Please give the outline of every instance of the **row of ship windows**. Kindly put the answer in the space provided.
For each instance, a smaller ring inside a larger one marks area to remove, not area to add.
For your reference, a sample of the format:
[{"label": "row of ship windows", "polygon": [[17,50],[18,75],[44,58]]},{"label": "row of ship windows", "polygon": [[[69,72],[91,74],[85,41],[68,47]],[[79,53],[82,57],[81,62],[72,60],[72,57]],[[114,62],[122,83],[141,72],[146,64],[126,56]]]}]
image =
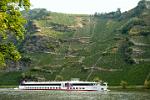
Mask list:
[{"label": "row of ship windows", "polygon": [[81,88],[77,87],[72,87],[67,89],[86,89],[81,87],[79,87]]},{"label": "row of ship windows", "polygon": [[61,89],[61,87],[25,87],[28,89]]},{"label": "row of ship windows", "polygon": [[[61,89],[61,87],[26,87],[26,89]],[[69,89],[86,89],[83,87],[69,87],[71,88],[66,88]]]}]

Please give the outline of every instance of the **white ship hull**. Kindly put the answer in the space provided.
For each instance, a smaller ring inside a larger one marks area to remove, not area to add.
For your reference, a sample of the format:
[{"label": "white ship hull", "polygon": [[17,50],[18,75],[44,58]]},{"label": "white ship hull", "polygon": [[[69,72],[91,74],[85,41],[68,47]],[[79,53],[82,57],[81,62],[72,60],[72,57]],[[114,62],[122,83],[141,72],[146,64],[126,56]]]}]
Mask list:
[{"label": "white ship hull", "polygon": [[76,81],[64,81],[56,82],[58,81],[54,81],[52,82],[24,82],[19,85],[19,89],[24,90],[50,90],[65,91],[107,91],[107,83],[102,83],[104,84],[96,82],[92,82]]}]

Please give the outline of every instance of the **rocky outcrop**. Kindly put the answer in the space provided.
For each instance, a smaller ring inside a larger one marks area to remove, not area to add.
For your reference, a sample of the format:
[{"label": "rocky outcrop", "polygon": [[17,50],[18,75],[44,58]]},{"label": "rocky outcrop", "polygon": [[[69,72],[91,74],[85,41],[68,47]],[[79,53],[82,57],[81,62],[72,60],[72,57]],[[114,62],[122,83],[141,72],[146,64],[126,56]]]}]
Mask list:
[{"label": "rocky outcrop", "polygon": [[60,46],[60,42],[55,39],[51,37],[40,35],[33,35],[29,37],[28,37],[23,45],[23,51],[30,52],[54,52],[56,48]]}]

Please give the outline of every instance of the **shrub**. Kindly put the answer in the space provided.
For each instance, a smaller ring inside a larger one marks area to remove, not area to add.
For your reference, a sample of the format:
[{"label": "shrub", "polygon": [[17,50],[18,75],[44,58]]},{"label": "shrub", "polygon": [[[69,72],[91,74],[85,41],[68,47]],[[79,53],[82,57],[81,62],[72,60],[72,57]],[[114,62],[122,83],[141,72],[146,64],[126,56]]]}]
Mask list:
[{"label": "shrub", "polygon": [[63,76],[59,75],[56,75],[56,76],[55,80],[58,81],[63,81]]},{"label": "shrub", "polygon": [[97,77],[94,77],[93,81],[97,82],[101,81],[99,77],[95,76]]},{"label": "shrub", "polygon": [[150,80],[145,80],[144,83],[144,88],[149,89],[150,89]]},{"label": "shrub", "polygon": [[43,69],[39,67],[32,67],[34,68],[30,69],[30,71],[41,71]]},{"label": "shrub", "polygon": [[36,79],[34,75],[33,75],[29,72],[24,72],[26,73],[22,73],[21,76],[23,80],[35,80]]},{"label": "shrub", "polygon": [[21,61],[28,63],[31,63],[32,62],[31,57],[25,57],[27,56],[23,57],[22,56]]},{"label": "shrub", "polygon": [[142,34],[140,35],[146,36],[150,34],[150,32],[148,31],[144,31],[139,33]]},{"label": "shrub", "polygon": [[124,90],[125,88],[126,90],[128,83],[126,81],[121,81],[120,84]]},{"label": "shrub", "polygon": [[128,21],[128,22],[121,26],[121,29],[120,29],[122,33],[128,33],[129,30],[135,25],[143,25],[141,26],[145,25],[144,21],[138,18],[133,18]]}]

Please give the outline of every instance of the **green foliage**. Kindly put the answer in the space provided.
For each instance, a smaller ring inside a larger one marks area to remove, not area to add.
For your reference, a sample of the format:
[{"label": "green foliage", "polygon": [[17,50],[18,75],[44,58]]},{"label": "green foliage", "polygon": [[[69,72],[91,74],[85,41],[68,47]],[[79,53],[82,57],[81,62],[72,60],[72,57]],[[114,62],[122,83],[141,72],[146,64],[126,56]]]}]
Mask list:
[{"label": "green foliage", "polygon": [[125,12],[120,16],[120,20],[127,19],[135,17],[139,17],[142,16],[140,15],[144,13],[143,12],[147,9],[146,4],[147,3],[148,3],[150,2],[146,0],[142,0],[140,1],[139,1],[138,5],[134,8],[130,10]]},{"label": "green foliage", "polygon": [[0,66],[5,66],[5,63],[2,62],[5,62],[4,56],[0,51],[0,63],[1,61]]},{"label": "green foliage", "polygon": [[140,8],[138,8],[139,10],[142,9],[146,8],[146,0],[142,0],[138,3],[138,7]]},{"label": "green foliage", "polygon": [[150,89],[150,80],[145,80],[144,82],[144,86],[146,89]]},{"label": "green foliage", "polygon": [[141,35],[146,36],[150,35],[150,26],[145,26],[141,29],[140,33]]},{"label": "green foliage", "polygon": [[0,51],[0,56],[1,60],[0,58],[0,63],[1,67],[3,65],[5,65],[5,59],[9,59],[12,60],[17,61],[21,58],[20,53],[19,53],[14,45],[15,44],[10,43],[6,44],[4,43],[0,43],[0,49],[1,53]]},{"label": "green foliage", "polygon": [[27,56],[25,56],[21,58],[21,61],[28,63],[31,63],[32,62],[31,57]]},{"label": "green foliage", "polygon": [[55,79],[57,81],[63,81],[64,77],[63,79],[63,76],[59,75],[57,75]]},{"label": "green foliage", "polygon": [[133,18],[131,19],[124,24],[122,25],[120,29],[123,34],[127,34],[134,25],[145,25],[144,21],[138,18]]},{"label": "green foliage", "polygon": [[124,90],[125,88],[126,90],[128,83],[126,81],[121,81],[120,84]]},{"label": "green foliage", "polygon": [[94,77],[93,81],[97,82],[101,81],[99,77]]},{"label": "green foliage", "polygon": [[95,11],[94,17],[107,18],[111,18],[116,19],[120,17],[121,15],[121,11],[119,7],[117,10],[118,11],[107,13],[102,14],[104,13],[101,14],[96,12]]},{"label": "green foliage", "polygon": [[36,8],[29,11],[30,12],[22,11],[23,16],[25,16],[28,20],[32,20],[35,19],[33,20],[38,19],[43,19],[47,17],[45,16],[48,16],[50,12],[43,8],[44,9],[38,8]]},{"label": "green foliage", "polygon": [[135,44],[133,42],[128,39],[130,38],[126,38],[126,42],[125,40],[123,47],[124,51],[123,50],[124,56],[124,60],[129,64],[134,64],[135,62],[133,58],[132,59],[133,48],[131,47]]},{"label": "green foliage", "polygon": [[23,80],[36,80],[36,78],[33,74],[29,72],[24,72],[26,73],[22,73],[21,76]]},{"label": "green foliage", "polygon": [[0,72],[0,85],[5,85],[3,84],[8,85],[19,85],[19,84],[21,77],[21,72]]},{"label": "green foliage", "polygon": [[21,58],[16,48],[12,42],[14,42],[11,40],[18,40],[23,39],[25,30],[24,25],[26,22],[26,21],[21,14],[20,10],[18,9],[23,8],[27,10],[30,6],[30,4],[29,0],[1,0],[0,3],[0,65],[3,66],[5,65],[5,60],[8,59],[14,60],[16,61],[20,59]]}]

